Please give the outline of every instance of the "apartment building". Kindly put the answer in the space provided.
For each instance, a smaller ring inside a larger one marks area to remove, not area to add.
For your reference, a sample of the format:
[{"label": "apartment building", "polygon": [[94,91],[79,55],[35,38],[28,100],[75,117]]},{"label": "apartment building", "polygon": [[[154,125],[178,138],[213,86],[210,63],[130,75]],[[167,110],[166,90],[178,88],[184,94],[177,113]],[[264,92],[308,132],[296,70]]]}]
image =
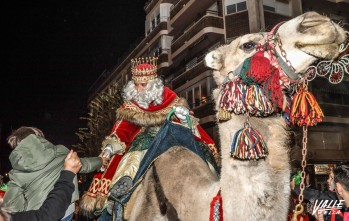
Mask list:
[{"label": "apartment building", "polygon": [[301,13],[301,1],[296,1],[299,5],[285,1],[279,1],[271,0],[265,1],[251,0],[247,1],[235,0],[207,0],[203,1],[191,0],[151,0],[146,3],[144,8],[146,13],[145,24],[145,36],[116,66],[114,70],[103,73],[98,81],[93,85],[90,97],[90,102],[98,92],[105,91],[113,92],[115,85],[124,85],[130,78],[130,60],[135,57],[150,56],[158,56],[158,73],[164,80],[166,85],[173,89],[178,95],[187,99],[196,116],[201,119],[200,123],[216,141],[217,140],[216,125],[211,97],[211,92],[216,86],[212,78],[210,69],[206,67],[203,60],[206,53],[216,47],[246,33],[269,29],[279,22]]},{"label": "apartment building", "polygon": [[[228,42],[241,35],[252,32],[269,31],[276,24],[296,16],[306,11],[315,10],[328,15],[334,19],[348,21],[349,9],[349,1],[345,0],[339,1],[316,1],[316,8],[313,1],[307,0],[193,0],[149,0],[144,7],[146,13],[145,24],[145,36],[136,43],[134,49],[124,56],[113,70],[103,73],[98,81],[93,85],[89,101],[91,102],[96,94],[102,91],[114,92],[116,85],[124,85],[130,78],[130,60],[135,57],[150,56],[158,56],[158,73],[164,80],[165,84],[175,91],[178,95],[187,99],[191,108],[194,112],[196,117],[200,118],[200,123],[203,127],[214,139],[218,143],[218,138],[214,107],[211,97],[211,92],[216,86],[211,75],[212,71],[204,65],[204,57],[206,53],[222,44]],[[349,132],[346,132],[349,124],[349,98],[348,93],[349,89],[348,78],[344,83],[339,86],[332,85],[322,79],[313,83],[312,88],[325,112],[325,122],[318,127],[310,129],[308,142],[310,162],[331,162],[349,159]],[[293,157],[301,160],[301,137],[296,135],[293,144]]]}]

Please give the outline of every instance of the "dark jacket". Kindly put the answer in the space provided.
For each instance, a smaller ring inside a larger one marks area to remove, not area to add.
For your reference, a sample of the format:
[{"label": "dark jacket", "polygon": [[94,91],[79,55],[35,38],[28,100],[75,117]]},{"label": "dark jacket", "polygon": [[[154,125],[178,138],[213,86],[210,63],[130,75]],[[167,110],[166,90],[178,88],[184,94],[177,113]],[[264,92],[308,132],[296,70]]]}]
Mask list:
[{"label": "dark jacket", "polygon": [[34,210],[23,212],[19,212],[12,215],[12,221],[57,221],[61,219],[65,214],[65,212],[71,203],[72,199],[72,195],[75,189],[73,182],[75,174],[66,170],[62,170],[59,178],[55,184],[53,190],[51,190],[46,199],[43,203],[39,210]]},{"label": "dark jacket", "polygon": [[[69,151],[64,145],[54,145],[45,139],[32,134],[23,139],[12,152],[9,158],[13,169],[9,173],[10,180],[8,183],[8,187],[4,197],[4,205],[15,212],[34,210],[38,210],[58,179],[63,168],[65,158]],[[100,168],[102,164],[102,159],[98,157],[91,158],[80,158],[82,166],[80,173],[85,173],[92,172]],[[77,180],[75,176],[74,180],[75,190],[73,194],[72,201],[73,202],[79,199]]]}]

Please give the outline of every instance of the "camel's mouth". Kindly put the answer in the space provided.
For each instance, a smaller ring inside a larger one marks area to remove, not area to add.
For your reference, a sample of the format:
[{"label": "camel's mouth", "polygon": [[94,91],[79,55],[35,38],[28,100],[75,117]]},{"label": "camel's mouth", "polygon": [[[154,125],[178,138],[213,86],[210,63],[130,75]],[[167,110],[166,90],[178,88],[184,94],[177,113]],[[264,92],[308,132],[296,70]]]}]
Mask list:
[{"label": "camel's mouth", "polygon": [[307,54],[315,58],[320,59],[333,59],[339,56],[339,47],[338,43],[320,44],[308,44],[296,43],[295,46],[302,51]]}]

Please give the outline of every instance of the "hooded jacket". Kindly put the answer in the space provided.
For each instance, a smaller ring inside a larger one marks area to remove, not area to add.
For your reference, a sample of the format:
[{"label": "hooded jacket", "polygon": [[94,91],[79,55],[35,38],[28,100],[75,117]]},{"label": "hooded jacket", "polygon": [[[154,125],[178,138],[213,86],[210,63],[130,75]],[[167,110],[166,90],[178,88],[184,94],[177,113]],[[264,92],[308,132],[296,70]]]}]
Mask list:
[{"label": "hooded jacket", "polygon": [[[32,134],[21,141],[11,153],[9,158],[13,169],[10,171],[9,176],[10,180],[8,183],[8,187],[4,197],[4,202],[6,206],[16,212],[35,210],[39,209],[42,204],[58,179],[63,168],[65,159],[69,151],[64,145],[54,145],[45,139]],[[90,158],[80,158],[82,166],[80,173],[85,173],[92,172],[100,168],[102,164],[102,159],[98,157],[94,157]],[[77,179],[75,175],[74,180],[75,190],[72,197],[72,202],[73,202],[79,199],[78,190]]]}]

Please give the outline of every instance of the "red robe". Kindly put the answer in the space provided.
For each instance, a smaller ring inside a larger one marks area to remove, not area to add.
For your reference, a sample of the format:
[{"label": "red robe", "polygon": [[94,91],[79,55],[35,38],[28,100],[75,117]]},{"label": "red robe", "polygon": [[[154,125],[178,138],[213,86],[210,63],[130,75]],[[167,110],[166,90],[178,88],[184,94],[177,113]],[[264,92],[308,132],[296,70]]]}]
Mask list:
[{"label": "red robe", "polygon": [[[125,154],[127,152],[133,140],[141,131],[142,127],[155,126],[161,126],[165,121],[169,112],[173,109],[174,106],[188,106],[185,100],[178,97],[173,91],[166,87],[164,87],[163,97],[163,101],[161,105],[150,104],[149,108],[146,109],[141,107],[136,103],[132,101],[125,102],[117,111],[117,120],[112,129],[110,136],[113,135],[117,137],[120,145],[126,147]],[[83,197],[81,206],[83,210],[94,210],[96,208],[99,210],[103,208],[115,172],[123,156],[116,154],[112,158],[108,168],[102,173],[97,173],[94,177],[90,187],[87,193]],[[197,128],[200,134],[201,138],[197,137],[195,138],[208,144],[214,155],[218,153],[217,149],[213,141],[203,129],[198,124]],[[95,211],[88,211],[93,212]]]}]

